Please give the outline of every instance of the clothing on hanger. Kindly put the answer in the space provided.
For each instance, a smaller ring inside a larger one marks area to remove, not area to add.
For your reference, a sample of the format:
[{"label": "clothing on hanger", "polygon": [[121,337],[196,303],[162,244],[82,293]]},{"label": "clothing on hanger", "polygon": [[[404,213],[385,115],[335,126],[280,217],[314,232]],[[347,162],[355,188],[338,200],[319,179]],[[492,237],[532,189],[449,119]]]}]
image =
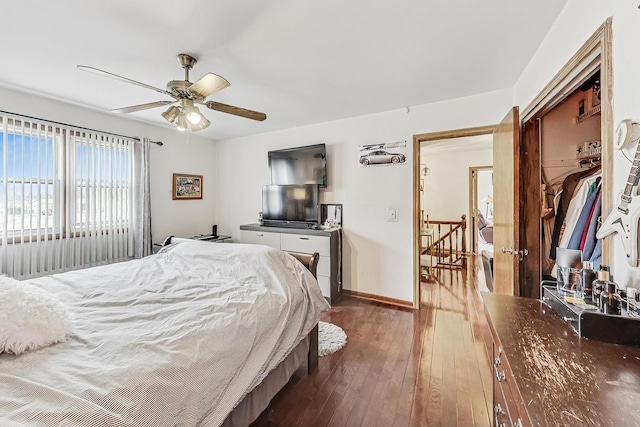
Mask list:
[{"label": "clothing on hanger", "polygon": [[587,196],[576,222],[570,238],[566,247],[570,249],[580,249],[580,246],[583,241],[583,236],[588,227],[589,223],[596,201],[600,193],[600,189],[599,180],[589,186]]},{"label": "clothing on hanger", "polygon": [[[561,246],[561,238],[566,235],[565,231],[566,227],[566,217],[569,212],[569,207],[576,194],[579,194],[578,189],[582,188],[582,184],[586,178],[591,177],[592,175],[601,173],[599,168],[588,169],[580,170],[567,176],[562,183],[562,188],[558,191],[554,200],[554,204],[556,204],[556,213],[550,238],[548,251],[550,260],[556,260],[556,247],[566,247],[570,236],[565,237],[564,246]],[[569,223],[570,229],[572,232],[574,223],[573,221]],[[571,212],[572,215],[574,209],[580,209],[576,205]],[[580,203],[585,202],[582,198]],[[579,195],[586,197],[586,194]]]},{"label": "clothing on hanger", "polygon": [[558,243],[558,247],[567,248],[573,232],[580,216],[583,207],[587,200],[587,197],[591,188],[591,185],[601,178],[601,174],[597,174],[585,178],[577,189],[575,194],[572,198],[565,216],[565,227]]},{"label": "clothing on hanger", "polygon": [[598,230],[598,226],[601,213],[601,201],[602,199],[600,191],[592,212],[588,227],[586,229],[582,240],[580,249],[583,251],[583,258],[591,258],[594,249],[596,244],[596,234]]}]

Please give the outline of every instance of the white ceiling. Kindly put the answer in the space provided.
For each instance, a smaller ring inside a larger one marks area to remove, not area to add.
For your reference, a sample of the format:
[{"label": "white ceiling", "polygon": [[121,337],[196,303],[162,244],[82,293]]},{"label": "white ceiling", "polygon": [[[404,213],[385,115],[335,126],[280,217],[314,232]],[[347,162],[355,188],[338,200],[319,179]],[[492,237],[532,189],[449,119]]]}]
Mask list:
[{"label": "white ceiling", "polygon": [[[77,0],[51,1],[22,0],[2,2],[3,65],[0,69],[0,85],[36,93],[103,111],[126,106],[168,99],[153,91],[78,70],[75,65],[89,65],[164,89],[167,81],[184,78],[175,56],[180,53],[190,53],[199,59],[191,75],[192,83],[208,71],[224,76],[232,86],[207,98],[212,100],[267,113],[268,119],[262,123],[214,111],[204,111],[213,124],[201,133],[211,138],[221,139],[285,129],[477,94],[512,87],[568,0],[394,0],[326,0],[321,3],[298,0],[118,0],[98,1]],[[139,120],[168,125],[160,115],[163,107],[128,115]]]}]

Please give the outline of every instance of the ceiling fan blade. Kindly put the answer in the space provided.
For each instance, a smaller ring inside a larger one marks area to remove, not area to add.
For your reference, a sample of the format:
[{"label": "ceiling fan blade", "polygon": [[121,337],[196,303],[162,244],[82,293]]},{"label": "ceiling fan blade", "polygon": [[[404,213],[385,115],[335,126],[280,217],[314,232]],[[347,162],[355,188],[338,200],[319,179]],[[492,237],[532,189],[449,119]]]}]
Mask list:
[{"label": "ceiling fan blade", "polygon": [[208,73],[191,85],[188,89],[191,93],[205,98],[210,95],[214,93],[224,89],[230,86],[230,84],[227,80],[220,76],[213,73]]},{"label": "ceiling fan blade", "polygon": [[203,104],[209,109],[226,113],[236,115],[242,117],[260,121],[264,121],[267,117],[265,113],[250,110],[242,108],[220,103],[212,101],[209,101]]},{"label": "ceiling fan blade", "polygon": [[77,65],[78,69],[96,74],[101,75],[132,84],[152,90],[167,95],[172,96],[172,94],[165,90],[121,76],[102,70],[89,66]]},{"label": "ceiling fan blade", "polygon": [[156,102],[148,103],[131,106],[111,110],[112,112],[117,113],[128,113],[145,110],[163,106],[174,103],[176,101],[158,101]]}]

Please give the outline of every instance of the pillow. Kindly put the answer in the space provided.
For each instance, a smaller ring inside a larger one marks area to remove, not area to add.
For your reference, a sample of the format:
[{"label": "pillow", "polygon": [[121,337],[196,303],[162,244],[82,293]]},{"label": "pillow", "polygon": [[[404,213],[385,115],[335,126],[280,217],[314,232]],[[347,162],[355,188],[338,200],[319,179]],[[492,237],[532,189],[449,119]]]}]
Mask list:
[{"label": "pillow", "polygon": [[17,355],[29,350],[33,350],[59,342],[65,341],[72,333],[71,316],[66,307],[52,294],[34,285],[21,282],[5,276],[0,276],[0,353],[11,353]]}]

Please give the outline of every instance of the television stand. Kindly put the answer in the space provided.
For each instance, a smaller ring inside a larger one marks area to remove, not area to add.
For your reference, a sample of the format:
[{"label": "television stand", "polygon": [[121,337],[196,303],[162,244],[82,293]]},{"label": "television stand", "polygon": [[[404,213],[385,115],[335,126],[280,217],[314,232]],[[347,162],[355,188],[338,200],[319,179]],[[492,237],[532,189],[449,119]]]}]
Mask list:
[{"label": "television stand", "polygon": [[263,226],[256,224],[240,225],[240,243],[259,244],[287,251],[308,254],[312,254],[316,252],[320,255],[317,271],[317,280],[323,295],[333,305],[342,294],[342,229],[327,230],[313,229],[298,229],[279,226]]},{"label": "television stand", "polygon": [[264,220],[264,227],[278,227],[282,228],[303,229],[318,229],[317,223],[303,222],[288,222],[272,221]]}]

